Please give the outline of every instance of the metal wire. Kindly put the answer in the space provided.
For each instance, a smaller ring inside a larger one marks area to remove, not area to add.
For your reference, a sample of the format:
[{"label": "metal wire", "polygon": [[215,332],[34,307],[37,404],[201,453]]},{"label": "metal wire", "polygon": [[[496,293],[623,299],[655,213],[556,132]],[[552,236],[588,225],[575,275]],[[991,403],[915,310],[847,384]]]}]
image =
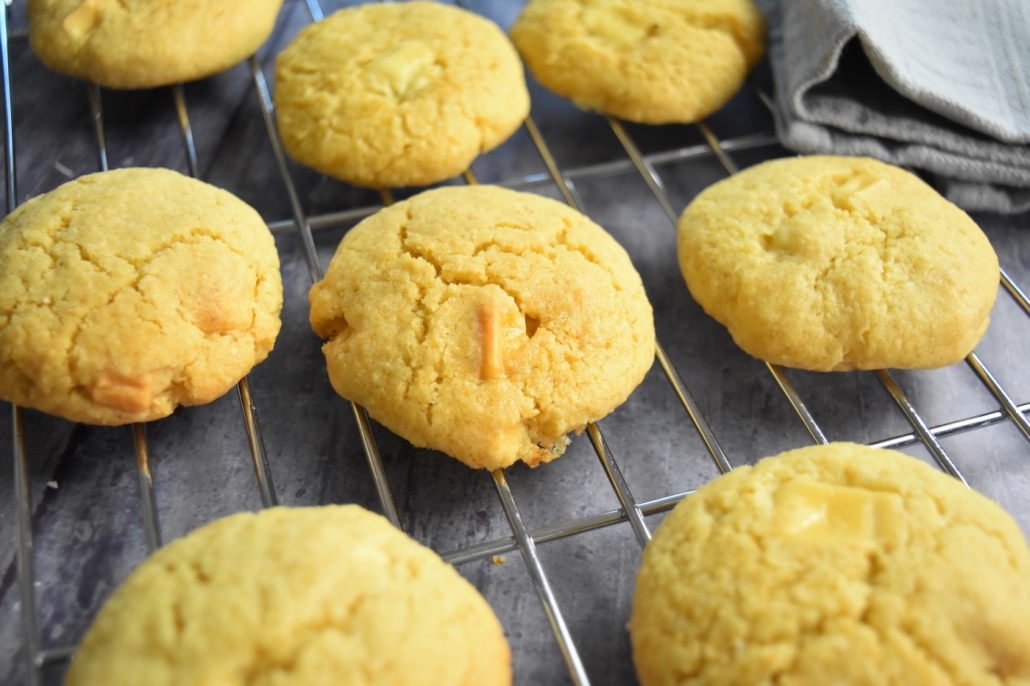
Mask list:
[{"label": "metal wire", "polygon": [[607,120],[614,133],[629,156],[631,161],[649,187],[673,225],[677,226],[678,216],[672,207],[665,192],[663,183],[653,166],[643,157],[635,143],[625,130],[620,121],[609,116]]},{"label": "metal wire", "polygon": [[[147,448],[145,427],[140,423],[133,423],[132,428],[137,461],[138,480],[140,491],[145,533],[149,553],[161,546],[161,538],[155,490],[149,462],[149,452]],[[102,172],[109,171],[104,124],[101,93],[97,84],[90,84],[89,93],[97,144],[99,165]]]},{"label": "metal wire", "polygon": [[53,648],[44,648],[38,652],[35,662],[37,667],[41,667],[45,665],[70,659],[78,646],[72,645],[66,645]]},{"label": "metal wire", "polygon": [[266,79],[256,57],[252,56],[249,62],[268,135],[278,167],[284,180],[295,224],[302,241],[304,255],[307,262],[312,283],[320,281],[324,276],[324,272],[319,261],[309,225],[289,169],[273,114],[274,107]]},{"label": "metal wire", "polygon": [[[597,163],[562,170],[566,183],[580,205],[573,180],[583,178],[601,178],[622,174],[635,169],[630,159],[619,159],[613,161]],[[312,231],[329,228],[369,216],[382,209],[382,205],[373,205],[317,215],[307,216],[308,223]],[[652,167],[657,164],[689,160],[711,155],[711,151],[707,144],[700,144],[644,155],[643,159]],[[777,140],[773,135],[755,134],[722,141],[722,147],[727,151],[751,150],[776,144]],[[516,189],[532,188],[537,185],[555,183],[549,172],[524,175],[499,181],[495,185]],[[268,227],[274,233],[297,230],[293,218],[269,222]]]},{"label": "metal wire", "polygon": [[[307,261],[312,282],[318,282],[324,277],[308,222],[291,175],[273,115],[274,107],[266,80],[256,57],[251,57],[249,61],[270,143],[289,198],[295,225],[301,235],[303,250]],[[356,403],[350,402],[357,422],[363,447],[371,469],[383,511],[388,520],[396,527],[401,528],[399,517],[375,440],[371,428],[366,410]]]},{"label": "metal wire", "polygon": [[95,134],[98,142],[98,166],[101,171],[107,171],[109,167],[108,162],[104,126],[100,86],[96,84],[88,84],[87,88],[90,101]]},{"label": "metal wire", "polygon": [[320,21],[325,17],[319,4],[318,0],[305,0],[306,6],[313,21],[316,22]]},{"label": "metal wire", "polygon": [[[528,532],[536,544],[549,542],[604,528],[627,521],[626,511],[621,508],[582,517],[535,529]],[[441,554],[442,559],[452,565],[464,564],[517,550],[518,544],[513,536],[500,538]],[[1007,417],[1000,411],[994,411],[931,427],[929,431],[937,438],[958,435],[985,428],[1006,421]],[[693,491],[687,491],[643,502],[638,505],[645,517],[670,510]],[[894,449],[919,443],[920,439],[915,433],[908,433],[869,443],[870,447]],[[39,651],[38,664],[47,664],[67,659],[74,652],[75,646],[64,646]],[[1021,413],[1030,412],[1030,402],[1017,406]]]},{"label": "metal wire", "polygon": [[[271,507],[278,504],[264,443],[257,414],[257,409],[251,394],[248,377],[244,376],[237,384],[237,390],[254,467],[259,487],[263,507]],[[177,113],[190,175],[199,180],[199,163],[182,83],[172,86],[173,97]]]},{"label": "metal wire", "polygon": [[16,209],[18,202],[16,176],[13,112],[11,96],[9,44],[8,40],[7,11],[5,6],[0,14],[0,68],[2,68],[5,127],[4,149],[5,165],[5,194],[8,214]]},{"label": "metal wire", "polygon": [[1001,404],[1004,412],[1015,424],[1026,439],[1030,441],[1030,423],[1010,396],[976,354],[972,352],[967,356],[966,361],[984,384]]},{"label": "metal wire", "polygon": [[944,450],[934,434],[930,431],[925,422],[908,400],[890,373],[885,370],[879,370],[875,372],[878,379],[895,401],[915,430],[918,437],[931,453],[935,460],[941,468],[968,486],[967,481]]},{"label": "metal wire", "polygon": [[796,391],[783,369],[778,365],[766,362],[766,366],[776,381],[778,385],[802,421],[816,444],[827,444],[829,441]]},{"label": "metal wire", "polygon": [[[559,523],[530,531],[531,537],[538,543],[551,541],[613,525],[628,520],[625,512],[622,508]],[[497,539],[443,554],[443,560],[455,565],[487,558],[515,550],[517,546],[515,539],[510,537]],[[930,433],[938,438],[958,435],[992,426],[1008,419],[1001,411],[994,411],[929,428]],[[639,503],[642,513],[647,516],[668,510],[693,491],[689,491]],[[894,449],[919,443],[921,438],[912,432],[870,443],[870,447]],[[1030,412],[1030,402],[1017,406],[1022,413]]]},{"label": "metal wire", "polygon": [[[621,508],[529,531],[501,470],[492,473],[494,483],[514,535],[443,555],[447,562],[459,564],[519,549],[553,628],[574,683],[586,685],[589,681],[536,551],[536,543],[554,540],[628,521],[641,545],[651,537],[643,517],[670,509],[690,492],[676,494],[641,503],[634,500],[598,426],[589,424],[587,433],[620,501]],[[554,181],[568,204],[581,209],[582,203],[570,179],[619,173],[636,167],[674,224],[677,220],[654,164],[714,153],[731,175],[737,168],[725,151],[774,144],[774,137],[758,136],[720,142],[703,121],[697,125],[708,144],[643,156],[617,120],[609,120],[630,158],[561,172],[534,122],[530,117],[525,125],[549,171],[502,184],[516,186]],[[870,444],[876,447],[898,447],[922,441],[946,471],[965,481],[936,438],[982,428],[1009,419],[1030,439],[1030,428],[1024,415],[1030,404],[1016,405],[974,353],[966,360],[1003,406],[1000,410],[929,428],[916,412],[887,371],[876,373],[916,431]],[[69,658],[74,646],[38,650],[32,563],[31,511],[25,458],[23,411],[14,407],[15,481],[19,520],[18,578],[21,594],[26,683],[38,684],[38,666]],[[361,208],[306,218],[275,125],[269,88],[257,60],[251,57],[250,64],[269,138],[290,199],[293,219],[270,223],[273,232],[296,228],[300,234],[313,282],[323,277],[310,231],[369,215],[380,207]],[[718,441],[661,344],[656,345],[656,356],[720,471],[727,472],[732,468]],[[245,378],[238,387],[264,505],[274,505],[276,498],[249,387]],[[143,424],[134,425],[147,546],[153,549],[161,544]],[[6,12],[0,12],[0,26],[5,106],[8,210],[16,204],[13,131]],[[365,410],[352,402],[365,450],[386,516],[399,527],[399,520]],[[827,440],[801,400],[783,370],[770,364],[770,371],[817,443]],[[172,88],[191,174],[198,176],[199,166],[181,85]],[[107,169],[100,90],[92,85],[89,92],[97,135],[101,169]],[[1002,284],[1030,316],[1030,303],[1020,288],[1002,271]],[[317,0],[304,0],[314,21],[323,17]],[[462,175],[469,184],[478,182],[470,169]],[[388,189],[383,191],[384,204],[393,203]]]},{"label": "metal wire", "polygon": [[[531,530],[528,534],[536,544],[549,542],[608,527],[628,520],[625,509],[615,509]],[[441,554],[442,559],[452,565],[459,565],[518,550],[518,541],[513,536],[496,539],[465,548]],[[1003,422],[1008,418],[1000,411],[995,411],[931,427],[929,431],[937,438],[957,435],[985,428]],[[640,510],[646,516],[668,511],[694,491],[687,491],[639,503]],[[913,432],[870,443],[870,447],[895,449],[920,442],[920,438]],[[47,664],[67,659],[74,651],[74,645],[41,650],[37,660],[38,664]],[[1030,411],[1030,402],[1017,406],[1021,414]]]},{"label": "metal wire", "polygon": [[644,521],[641,509],[632,494],[604,438],[596,424],[592,422],[587,425],[587,433],[611,484],[630,523],[636,537],[641,546],[645,546],[651,539],[651,533]]},{"label": "metal wire", "polygon": [[[545,543],[604,528],[627,521],[626,512],[620,508],[531,530],[527,532],[535,544]],[[487,542],[441,555],[442,559],[449,564],[458,565],[489,558],[518,550],[518,540],[512,536]],[[640,508],[645,516],[649,516],[670,510],[684,498],[695,491],[687,491],[666,496],[641,503]],[[76,647],[72,645],[41,650],[37,662],[41,665],[62,661],[71,657]]]},{"label": "metal wire", "polygon": [[1000,269],[1001,282],[1004,287],[1016,301],[1027,315],[1030,316],[1030,301],[1024,292],[1008,275],[1004,269]]},{"label": "metal wire", "polygon": [[[13,470],[18,538],[16,556],[20,603],[20,618],[22,633],[22,652],[25,683],[29,686],[35,686],[39,683],[40,677],[35,659],[39,644],[39,637],[36,614],[34,556],[31,496],[28,468],[23,408],[12,404],[13,444]],[[5,196],[8,213],[13,212],[18,203],[17,190],[10,64],[7,17],[7,5],[0,9],[0,69],[2,73],[5,131],[4,157],[5,161]]]},{"label": "metal wire", "polygon": [[724,474],[730,471],[732,467],[710,426],[698,408],[696,402],[683,382],[671,359],[660,342],[656,341],[656,356],[672,385],[674,390],[690,416],[707,448],[712,456],[720,472]]},{"label": "metal wire", "polygon": [[[678,227],[678,216],[669,201],[660,178],[653,166],[647,162],[619,120],[609,116],[607,120],[634,165],[653,193],[674,227]],[[780,367],[770,363],[766,363],[778,385],[817,444],[826,444],[828,440]],[[737,167],[724,152],[721,145],[704,122],[700,121],[696,125],[706,140],[711,150],[717,157],[730,175],[736,173]]]},{"label": "metal wire", "polygon": [[[1000,410],[994,411],[935,426],[929,430],[936,437],[945,437],[960,434],[990,426],[1006,420],[1006,415]],[[868,444],[872,447],[881,448],[895,448],[914,444],[920,442],[920,437],[914,433],[910,433]],[[1030,402],[1018,406],[1019,412],[1024,413],[1030,411]]]},{"label": "metal wire", "polygon": [[[659,340],[656,337],[656,355],[668,379],[699,433],[717,466],[723,474],[731,469],[730,463],[689,391],[685,383],[670,360]],[[554,157],[531,116],[524,121],[526,128],[552,179],[559,189],[567,204],[579,211],[583,211],[583,204],[575,195],[566,178],[558,166]],[[643,163],[638,150],[629,142],[635,153],[630,155],[634,163]],[[664,194],[658,186],[659,199],[664,198]],[[656,183],[657,176],[651,179]]]},{"label": "metal wire", "polygon": [[535,544],[526,527],[502,471],[498,469],[492,472],[493,480],[507,518],[514,533],[520,551],[527,565],[533,584],[541,598],[545,611],[554,631],[574,684],[585,686],[589,684],[589,680],[558,606],[536,551]]},{"label": "metal wire", "polygon": [[33,686],[39,683],[39,676],[35,661],[39,643],[39,636],[36,618],[34,556],[32,529],[31,491],[29,487],[27,457],[25,444],[24,413],[21,407],[13,404],[12,409],[14,428],[13,434],[14,480],[18,533],[17,567],[20,601],[21,605],[20,614],[23,643],[22,649],[26,683]]},{"label": "metal wire", "polygon": [[[535,543],[544,543],[611,526],[629,520],[623,507],[531,530],[529,534]],[[514,537],[497,539],[440,555],[443,560],[453,565],[489,558],[493,556],[516,550],[518,545]],[[694,491],[687,491],[640,503],[641,512],[646,516],[668,511]]]},{"label": "metal wire", "polygon": [[567,180],[562,174],[549,148],[543,138],[533,118],[529,115],[524,124],[551,177],[554,181],[562,195],[566,203],[575,209],[582,211],[583,206],[572,194]]},{"label": "metal wire", "polygon": [[730,175],[735,174],[739,172],[739,168],[735,163],[724,151],[719,141],[710,129],[704,120],[699,120],[695,125],[697,129],[701,132],[707,143],[720,162]]},{"label": "metal wire", "polygon": [[196,179],[200,179],[199,163],[185,99],[183,84],[179,83],[172,87],[173,97],[180,125],[190,176]]},{"label": "metal wire", "polygon": [[137,458],[137,468],[141,499],[145,536],[149,553],[156,551],[162,544],[160,528],[153,481],[149,464],[145,425],[141,423],[133,423],[132,427]]},{"label": "metal wire", "polygon": [[251,394],[248,377],[244,377],[237,385],[237,390],[242,410],[251,453],[253,460],[263,507],[273,507],[279,504],[273,483],[264,442],[257,416],[257,409]]}]

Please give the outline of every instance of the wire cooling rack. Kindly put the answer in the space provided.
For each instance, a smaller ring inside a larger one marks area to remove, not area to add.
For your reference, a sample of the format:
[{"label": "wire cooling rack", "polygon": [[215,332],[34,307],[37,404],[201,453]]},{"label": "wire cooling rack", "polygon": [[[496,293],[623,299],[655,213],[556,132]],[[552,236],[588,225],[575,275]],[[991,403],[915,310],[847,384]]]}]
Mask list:
[{"label": "wire cooling rack", "polygon": [[[539,528],[530,528],[502,470],[490,474],[510,533],[453,549],[438,550],[446,561],[456,565],[492,559],[517,550],[543,608],[568,673],[549,675],[556,681],[570,680],[577,685],[591,683],[579,649],[583,637],[575,638],[566,619],[567,604],[559,603],[547,568],[537,548],[538,544],[571,537],[626,522],[641,548],[652,538],[647,517],[667,511],[691,491],[680,491],[645,500],[635,497],[615,454],[597,423],[586,426],[587,437],[619,507],[580,515]],[[733,155],[773,145],[776,140],[767,132],[720,139],[703,120],[693,127],[704,142],[643,154],[630,127],[611,117],[604,119],[622,150],[622,157],[562,170],[545,137],[531,115],[523,126],[544,171],[508,180],[504,185],[533,189],[549,183],[569,206],[586,211],[576,181],[634,172],[647,187],[673,230],[678,214],[666,185],[671,177],[659,173],[659,167],[713,157],[728,175],[738,171]],[[903,391],[896,375],[883,369],[873,373],[907,422],[911,430],[869,443],[880,448],[921,445],[940,468],[964,482],[966,478],[942,443],[941,439],[1007,422],[1030,441],[1029,403],[1018,404],[975,352],[965,361],[999,408],[932,425]],[[74,650],[73,643],[41,649],[33,542],[33,516],[24,410],[12,408],[14,483],[17,540],[16,563],[20,609],[21,681],[29,686],[41,683],[43,668],[66,662]],[[308,217],[276,128],[270,88],[258,58],[251,57],[248,66],[264,127],[292,216],[268,225],[274,233],[295,232],[299,237],[311,282],[324,276],[313,231],[361,219],[393,201],[390,191],[382,191],[380,203]],[[655,350],[658,364],[682,411],[662,421],[689,421],[716,470],[723,474],[733,467],[725,449],[660,340]],[[245,378],[236,388],[261,502],[265,508],[279,503],[249,382]],[[143,532],[149,552],[163,544],[145,425],[132,425]],[[373,429],[364,408],[351,402],[352,413],[382,512],[396,527],[403,523]],[[15,207],[18,198],[7,15],[0,11],[0,42],[4,88],[6,196],[9,211]],[[814,443],[827,443],[827,435],[783,369],[767,363],[759,373],[768,374]],[[198,177],[200,166],[184,90],[180,83],[171,90],[189,173]],[[91,85],[88,90],[99,169],[109,168],[101,89]],[[1001,285],[1026,316],[1030,314],[1030,300],[1003,269]],[[317,0],[303,0],[312,21],[322,20],[323,10]],[[471,168],[462,175],[464,183],[478,183]],[[595,682],[605,681],[605,675],[594,673]],[[546,479],[546,467],[533,474]],[[460,3],[476,10],[475,2]]]}]

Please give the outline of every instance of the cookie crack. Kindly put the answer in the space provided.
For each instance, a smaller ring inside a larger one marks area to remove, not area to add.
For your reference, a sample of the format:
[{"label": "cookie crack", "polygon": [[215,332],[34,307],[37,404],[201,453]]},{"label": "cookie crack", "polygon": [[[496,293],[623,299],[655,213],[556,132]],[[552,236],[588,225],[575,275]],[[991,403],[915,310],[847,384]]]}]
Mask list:
[{"label": "cookie crack", "polygon": [[[206,229],[200,228],[192,231],[187,235],[176,236],[154,249],[149,256],[135,262],[125,260],[134,267],[133,279],[114,288],[105,301],[81,313],[75,320],[75,328],[64,351],[68,372],[73,379],[77,375],[77,361],[73,353],[83,332],[87,321],[91,315],[111,306],[122,293],[132,291],[138,293],[143,303],[154,305],[156,304],[140,290],[139,285],[144,276],[143,270],[161,254],[177,245],[196,243],[195,236],[205,236],[226,245],[234,254],[243,255],[227,241]],[[92,260],[88,251],[75,242],[59,239],[53,243],[69,243],[78,247],[81,258],[112,278],[116,277]],[[142,308],[136,307],[133,312],[143,322],[154,324],[165,334],[165,323],[158,317],[148,316]],[[182,321],[200,330],[184,313],[180,304],[174,309]],[[210,338],[207,333],[203,332],[206,338]],[[215,334],[221,336],[227,334]]]},{"label": "cookie crack", "polygon": [[608,274],[614,289],[621,292],[622,288],[617,279],[613,268],[607,261],[599,258],[585,246],[581,244],[570,242],[568,234],[573,225],[571,221],[567,219],[563,219],[564,227],[559,233],[557,239],[559,244],[565,247],[569,250],[579,254],[589,262],[599,267]]},{"label": "cookie crack", "polygon": [[[264,678],[271,672],[290,674],[295,673],[304,649],[312,643],[317,636],[336,630],[353,638],[361,637],[353,631],[352,625],[362,606],[374,598],[371,593],[366,592],[354,597],[342,616],[332,617],[325,615],[299,626],[292,627],[294,640],[290,654],[282,658],[274,659],[257,645],[243,675],[243,685],[250,686],[264,682]],[[360,667],[367,677],[371,677],[370,667],[366,662],[362,662]]]},{"label": "cookie crack", "polygon": [[[243,667],[243,683],[248,686],[267,682],[265,677],[274,672],[292,675],[296,673],[305,649],[312,645],[319,636],[336,631],[353,640],[363,642],[365,637],[361,629],[356,625],[356,621],[365,606],[380,599],[384,593],[371,589],[364,589],[353,597],[342,611],[325,612],[291,628],[290,634],[293,639],[288,654],[281,656],[272,656],[261,650],[261,646],[256,646],[248,664]],[[388,552],[389,561],[385,567],[374,571],[378,574],[390,577],[389,587],[394,588],[418,578],[420,571],[415,560],[399,558]],[[388,654],[374,661],[362,660],[357,666],[363,673],[368,683],[377,682],[377,672],[390,672],[400,658],[396,655]],[[409,608],[409,617],[417,614],[416,596],[409,593],[403,596]],[[397,645],[404,644],[404,632],[402,628],[402,635],[395,636]],[[269,609],[263,608],[261,614],[264,619],[268,620]]]},{"label": "cookie crack", "polygon": [[240,257],[247,258],[246,253],[228,241],[216,232],[205,227],[195,227],[187,232],[173,236],[168,240],[161,243],[151,250],[150,254],[143,258],[137,259],[122,258],[139,270],[147,266],[162,253],[167,251],[178,245],[197,245],[202,243],[201,238],[207,238],[226,247],[231,252]]}]

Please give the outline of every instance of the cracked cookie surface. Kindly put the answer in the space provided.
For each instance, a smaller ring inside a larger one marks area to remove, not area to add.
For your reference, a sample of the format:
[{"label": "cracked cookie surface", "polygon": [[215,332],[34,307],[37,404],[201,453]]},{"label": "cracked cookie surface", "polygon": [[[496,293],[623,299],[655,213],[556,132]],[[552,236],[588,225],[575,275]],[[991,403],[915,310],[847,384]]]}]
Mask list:
[{"label": "cracked cookie surface", "polygon": [[630,629],[635,663],[642,686],[681,684],[790,684],[794,685],[863,684],[1026,684],[1030,678],[1030,551],[1017,525],[1000,507],[946,474],[898,452],[842,443],[795,450],[736,469],[688,495],[661,524],[645,552],[637,578]]},{"label": "cracked cookie surface", "polygon": [[344,237],[323,280],[310,290],[311,322],[316,334],[329,339],[324,348],[331,383],[342,396],[364,405],[375,419],[417,446],[438,449],[472,467],[494,469],[521,460],[531,465],[559,456],[567,443],[566,434],[608,414],[626,399],[643,378],[654,360],[653,314],[640,279],[624,250],[604,230],[564,204],[535,195],[483,185],[430,190],[383,210],[362,222]]},{"label": "cracked cookie surface", "polygon": [[758,165],[708,188],[691,203],[679,220],[679,261],[690,292],[707,313],[726,326],[739,346],[751,355],[773,363],[817,371],[892,368],[935,368],[958,362],[968,354],[985,333],[999,284],[999,261],[985,235],[969,217],[912,174],[872,159],[816,156],[776,160]]},{"label": "cracked cookie surface", "polygon": [[225,393],[270,352],[280,327],[282,295],[278,256],[271,234],[255,211],[227,192],[165,169],[124,169],[81,177],[22,205],[0,224],[0,398],[84,423],[114,425],[153,420],[170,414],[177,406],[207,403]]},{"label": "cracked cookie surface", "polygon": [[222,518],[163,547],[146,560],[106,602],[75,653],[65,686],[140,684],[152,686],[306,686],[311,684],[445,686],[508,686],[511,682],[509,649],[500,626],[488,604],[471,585],[440,558],[390,525],[384,518],[353,505],[289,509],[280,507]]},{"label": "cracked cookie surface", "polygon": [[201,78],[225,70],[256,52],[272,31],[282,0],[178,0],[171,2],[156,0],[29,0],[30,40],[36,54],[52,69],[108,87],[122,89],[148,88]]},{"label": "cracked cookie surface", "polygon": [[751,0],[531,0],[511,30],[511,37],[532,73],[544,86],[574,101],[578,106],[637,122],[653,124],[694,122],[719,108],[740,88],[751,66],[757,63],[764,51],[765,20]]},{"label": "cracked cookie surface", "polygon": [[529,100],[521,63],[511,43],[495,24],[468,11],[429,2],[409,2],[392,4],[371,4],[342,10],[307,28],[276,59],[276,113],[286,150],[299,161],[329,175],[357,185],[375,187],[426,185],[452,177],[465,170],[478,154],[496,147],[509,137],[529,114]]}]

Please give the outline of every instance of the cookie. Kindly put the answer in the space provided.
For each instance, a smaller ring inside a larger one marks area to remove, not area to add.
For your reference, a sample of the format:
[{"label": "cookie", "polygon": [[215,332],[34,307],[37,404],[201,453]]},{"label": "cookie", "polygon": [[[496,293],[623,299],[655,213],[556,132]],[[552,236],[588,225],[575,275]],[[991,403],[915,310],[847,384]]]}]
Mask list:
[{"label": "cookie", "polygon": [[999,261],[986,237],[970,218],[911,173],[871,159],[815,156],[775,160],[753,167],[706,189],[690,205],[679,220],[679,260],[690,293],[706,312],[727,327],[737,344],[750,355],[773,363],[816,371],[892,368],[936,368],[963,360],[985,333],[999,284]]},{"label": "cookie", "polygon": [[644,124],[692,123],[717,110],[737,92],[751,67],[763,56],[765,23],[762,15],[750,0],[531,0],[511,30],[512,39],[533,75],[544,86],[582,107]]},{"label": "cookie", "polygon": [[177,0],[173,2],[156,2],[152,0],[28,0],[31,45],[41,60],[52,69],[111,88],[128,89],[149,88],[202,78],[227,69],[256,52],[272,31],[282,0]]},{"label": "cookie", "polygon": [[305,28],[277,59],[275,102],[279,127],[286,151],[301,163],[349,183],[372,187],[427,185],[462,173],[479,153],[495,148],[511,135],[529,114],[529,98],[519,57],[502,31],[494,23],[465,10],[429,2],[409,2],[392,4],[373,3],[343,10]]},{"label": "cookie", "polygon": [[450,566],[376,515],[353,505],[312,508],[277,508],[223,518],[161,548],[132,573],[100,611],[75,654],[64,685],[166,685],[249,684],[253,686],[328,684],[467,686],[508,686],[511,682],[509,648],[495,615],[480,594]]},{"label": "cookie", "polygon": [[170,414],[177,406],[207,403],[225,393],[270,352],[279,329],[282,293],[277,252],[269,230],[255,211],[227,192],[165,169],[124,169],[81,177],[22,205],[0,224],[0,399],[86,423],[112,425],[153,420]]},{"label": "cookie", "polygon": [[323,339],[330,381],[341,396],[364,405],[376,420],[417,446],[438,449],[475,468],[499,469],[520,460],[532,466],[559,456],[568,442],[566,434],[608,414],[628,397],[654,362],[654,317],[639,277],[625,252],[604,230],[565,205],[543,197],[489,186],[450,186],[426,192],[376,213],[351,230],[340,244],[325,277],[310,292],[312,328]]},{"label": "cookie", "polygon": [[637,579],[630,625],[634,661],[642,685],[703,684],[1023,684],[1030,678],[1030,551],[1016,523],[998,506],[951,477],[901,453],[842,443],[794,450],[723,475],[683,500],[659,527],[644,554]]}]

